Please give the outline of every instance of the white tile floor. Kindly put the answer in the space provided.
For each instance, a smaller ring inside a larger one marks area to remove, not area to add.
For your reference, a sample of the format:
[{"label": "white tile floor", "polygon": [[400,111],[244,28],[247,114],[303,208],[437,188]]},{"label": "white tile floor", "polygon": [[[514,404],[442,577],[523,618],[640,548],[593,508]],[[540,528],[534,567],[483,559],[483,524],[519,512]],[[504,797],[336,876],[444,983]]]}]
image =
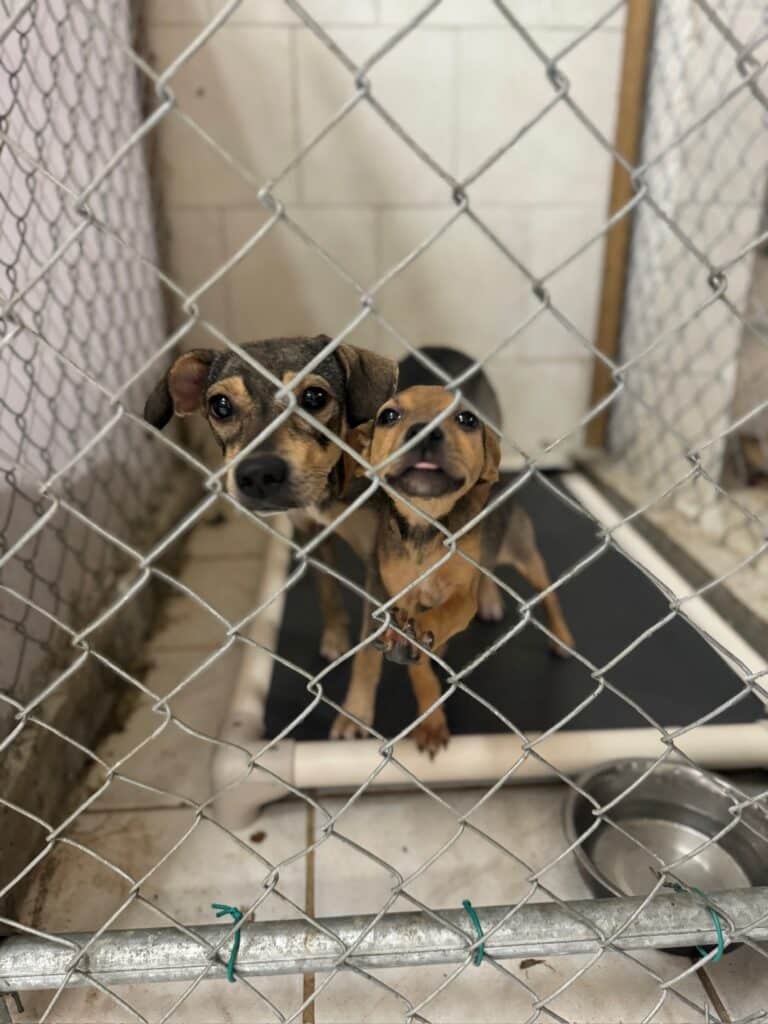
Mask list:
[{"label": "white tile floor", "polygon": [[[238,651],[229,652],[176,693],[172,692],[206,656],[212,638],[195,615],[171,613],[150,646],[146,686],[159,696],[168,696],[173,715],[194,733],[171,721],[165,725],[148,698],[137,701],[123,730],[105,738],[98,753],[112,765],[148,736],[156,735],[121,766],[122,776],[70,827],[67,843],[57,843],[37,873],[23,912],[25,922],[52,932],[97,929],[112,917],[115,928],[169,925],[169,917],[189,925],[214,922],[213,901],[245,906],[254,903],[274,865],[280,865],[278,885],[255,913],[259,920],[294,917],[297,913],[284,898],[303,908],[312,899],[316,915],[376,912],[389,897],[398,873],[406,879],[405,893],[434,907],[457,907],[467,897],[476,905],[513,903],[530,891],[529,872],[544,870],[566,846],[560,822],[561,786],[519,786],[500,791],[478,806],[482,791],[442,791],[443,802],[418,793],[364,795],[343,813],[312,859],[294,856],[306,848],[312,827],[319,839],[325,818],[297,799],[268,806],[253,825],[232,835],[197,815],[193,806],[209,796],[209,761],[237,669]],[[314,978],[316,998],[302,1019],[319,1022],[402,1022],[415,1007],[428,1022],[521,1022],[538,1018],[582,1022],[704,1020],[708,994],[696,974],[661,989],[690,965],[682,958],[652,951],[631,957],[608,953],[580,974],[590,959],[580,955],[466,968],[436,995],[456,967],[395,968],[364,975],[349,973]],[[203,981],[174,1009],[190,983],[121,986],[114,990],[139,1017],[96,988],[71,989],[59,998],[46,1019],[55,1023],[110,1024],[136,1019],[197,1023],[274,1021],[296,1014],[307,991],[302,977],[251,978],[252,986]],[[255,596],[263,560],[258,530],[243,522],[227,527],[200,527],[190,541],[183,580],[205,588],[210,601],[226,614],[237,615]],[[768,1004],[767,962],[756,951],[741,949],[709,971],[719,999],[734,1021]],[[582,898],[587,892],[571,857],[544,871],[540,883],[560,898]],[[26,993],[24,1012],[12,1018],[20,1023],[40,1020],[53,993]],[[339,797],[320,797],[320,807],[330,817],[345,806]],[[412,909],[409,899],[401,895],[392,909]],[[102,779],[94,772],[87,782],[95,789]],[[459,815],[467,815],[468,826],[458,826]],[[549,898],[540,888],[533,899]],[[162,792],[139,788],[138,781]]]},{"label": "white tile floor", "polygon": [[[407,879],[452,839],[456,839],[428,869],[405,888],[416,899],[435,908],[457,906],[467,897],[477,906],[515,903],[531,891],[528,868],[541,871],[566,845],[560,824],[561,786],[523,786],[500,791],[468,818],[491,839],[457,827],[457,815],[467,814],[483,794],[473,789],[440,794],[453,807],[450,811],[421,794],[374,795],[363,799],[340,818],[336,832],[363,846],[391,866],[393,872],[332,836],[315,854],[315,905],[318,915],[378,911],[391,891],[395,870]],[[527,968],[514,961],[505,965],[508,973],[467,968],[459,978],[422,1008],[425,1016],[433,1021],[526,1021],[533,1012],[536,1000],[548,997],[567,983],[590,958],[583,955],[549,959]],[[679,973],[688,962],[660,953],[637,955],[635,963],[613,954],[606,956],[548,1004],[549,1008],[569,1021],[616,1021],[631,1008],[633,1019],[643,1019],[657,1003],[661,992],[651,970],[667,981]],[[339,975],[317,999],[317,1021],[397,1021],[403,1019],[404,1002],[353,975]],[[378,971],[376,977],[418,1006],[456,969],[448,967]],[[674,987],[690,1004],[672,994],[653,1019],[668,1022],[696,1019],[695,1004],[702,1009],[706,998],[699,981],[694,978]],[[542,883],[560,898],[582,898],[589,895],[571,859],[546,873]],[[326,799],[322,805],[334,814],[344,803],[340,799]],[[393,910],[414,909],[407,899],[400,898]],[[547,893],[539,891],[533,899],[547,900]],[[529,867],[512,859],[503,846]]]}]

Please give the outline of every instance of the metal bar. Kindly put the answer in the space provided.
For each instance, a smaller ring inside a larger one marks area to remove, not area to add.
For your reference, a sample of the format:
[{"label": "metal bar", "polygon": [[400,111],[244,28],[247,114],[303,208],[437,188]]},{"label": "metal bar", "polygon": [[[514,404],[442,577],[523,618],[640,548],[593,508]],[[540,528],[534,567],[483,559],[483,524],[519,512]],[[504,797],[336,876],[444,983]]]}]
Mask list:
[{"label": "metal bar", "polygon": [[[320,919],[313,928],[303,920],[275,921],[243,925],[236,967],[240,975],[277,975],[329,971],[343,965],[367,969],[457,963],[467,959],[476,940],[469,917],[461,908],[437,912],[446,924],[423,912],[386,914],[360,942],[356,952],[340,964],[345,952],[371,924],[374,914]],[[661,893],[643,908],[648,897],[620,898],[523,905],[513,915],[509,906],[477,908],[484,933],[491,933],[485,943],[486,955],[500,960],[531,956],[555,956],[592,953],[606,947],[628,950],[713,944],[717,940],[711,914],[701,902],[685,893]],[[69,986],[87,985],[89,977],[109,985],[194,979],[206,970],[209,978],[226,978],[226,964],[213,959],[211,948],[225,942],[232,929],[218,924],[189,927],[200,938],[200,942],[172,927],[108,931],[92,943],[80,972],[69,976]],[[11,936],[0,944],[0,992],[55,988],[63,984],[75,958],[72,946],[80,948],[92,939],[88,932],[58,935],[55,942],[30,935]],[[768,940],[768,887],[727,891],[711,897],[722,918],[733,926],[727,932],[759,941]],[[616,935],[610,943],[598,937]]]}]

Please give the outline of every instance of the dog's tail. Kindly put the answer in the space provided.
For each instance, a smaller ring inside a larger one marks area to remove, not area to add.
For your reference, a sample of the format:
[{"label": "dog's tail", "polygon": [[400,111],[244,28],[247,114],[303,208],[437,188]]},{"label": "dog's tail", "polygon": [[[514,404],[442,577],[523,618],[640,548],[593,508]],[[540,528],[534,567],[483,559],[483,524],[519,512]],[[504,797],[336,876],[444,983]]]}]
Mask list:
[{"label": "dog's tail", "polygon": [[[502,413],[498,398],[485,372],[481,369],[474,374],[461,386],[463,394],[490,423],[500,428],[502,427]],[[463,352],[453,348],[442,346],[426,346],[420,350],[433,362],[438,365],[453,379],[474,365],[474,360]],[[399,365],[398,389],[402,390],[419,385],[441,385],[445,382],[422,364],[416,357],[409,355]]]}]

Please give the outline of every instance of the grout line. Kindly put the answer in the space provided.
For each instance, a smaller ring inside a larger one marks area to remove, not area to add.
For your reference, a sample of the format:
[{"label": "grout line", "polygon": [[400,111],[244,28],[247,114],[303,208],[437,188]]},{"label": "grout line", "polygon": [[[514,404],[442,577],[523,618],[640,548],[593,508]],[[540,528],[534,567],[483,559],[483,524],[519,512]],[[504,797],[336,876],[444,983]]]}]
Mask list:
[{"label": "grout line", "polygon": [[[329,31],[335,30],[372,32],[377,28],[396,30],[402,28],[402,22],[387,18],[378,20],[352,21],[333,19],[320,19],[323,28]],[[289,20],[250,18],[246,16],[234,22],[230,19],[225,25],[230,29],[242,28],[291,30],[302,32],[309,31],[303,23]],[[431,22],[421,30],[427,32],[463,31],[475,33],[498,33],[504,23],[485,22],[479,23],[457,21]],[[578,23],[556,23],[527,21],[524,26],[530,30],[547,33],[581,32],[590,25]],[[209,22],[180,16],[174,20],[149,22],[152,28],[205,27]],[[624,34],[624,28],[618,25],[604,25],[592,31],[593,36]]]},{"label": "grout line", "polygon": [[119,814],[157,812],[189,808],[188,804],[181,802],[173,804],[164,804],[116,806],[90,808],[78,814],[78,820],[84,819],[91,815]]},{"label": "grout line", "polygon": [[[233,301],[233,274],[225,273],[223,279],[219,282],[222,286],[220,297],[223,303],[224,311],[224,318],[227,326],[231,332],[231,336],[235,336],[234,314],[237,307]],[[229,208],[221,203],[217,203],[214,208],[216,213],[216,230],[219,252],[225,254],[225,259],[229,251],[228,216]],[[248,209],[261,208],[260,204],[256,203]],[[236,516],[231,522],[237,521]]]},{"label": "grout line", "polygon": [[383,261],[383,235],[382,210],[373,210],[373,255],[374,271],[377,279],[384,274]]},{"label": "grout line", "polygon": [[[416,211],[425,210],[454,211],[455,207],[447,196],[443,199],[400,202],[380,200],[326,199],[315,199],[292,202],[292,210],[381,210]],[[475,203],[478,209],[488,210],[507,209],[524,211],[551,210],[602,210],[601,205],[593,200],[560,201],[554,200],[527,200],[498,198],[479,201]],[[254,193],[253,201],[236,200],[230,203],[222,202],[216,204],[184,202],[168,203],[168,210],[186,212],[204,212],[214,209],[224,212],[263,210]],[[736,204],[718,204],[725,209],[736,208]]]},{"label": "grout line", "polygon": [[451,172],[458,180],[461,174],[460,161],[461,148],[460,143],[460,100],[461,96],[460,77],[461,33],[455,30],[452,38],[451,57],[452,66],[451,127]]},{"label": "grout line", "polygon": [[[299,42],[298,32],[292,32],[290,40],[290,80],[291,86],[290,109],[290,115],[292,122],[292,142],[295,152],[300,152],[302,148],[301,114],[300,103]],[[300,205],[305,204],[306,200],[305,171],[305,160],[301,159],[294,171],[295,177],[296,202]]]},{"label": "grout line", "polygon": [[[315,918],[315,853],[314,849],[315,815],[314,807],[309,803],[307,810],[305,839],[307,848],[305,874],[305,912],[309,917]],[[303,1000],[312,999],[304,1009],[302,1016],[302,1024],[315,1024],[315,1001],[313,997],[315,993],[315,973],[308,973],[303,975]]]}]

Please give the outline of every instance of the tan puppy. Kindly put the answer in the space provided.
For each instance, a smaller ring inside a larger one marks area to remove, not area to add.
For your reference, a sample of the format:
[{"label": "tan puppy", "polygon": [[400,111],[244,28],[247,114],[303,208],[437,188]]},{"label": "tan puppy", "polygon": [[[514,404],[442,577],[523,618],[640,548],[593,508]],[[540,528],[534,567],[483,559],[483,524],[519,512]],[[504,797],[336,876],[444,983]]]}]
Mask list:
[{"label": "tan puppy", "polygon": [[[443,707],[432,707],[441,696],[440,684],[429,657],[408,641],[413,640],[428,651],[440,651],[451,637],[464,630],[476,614],[482,572],[458,553],[448,556],[444,533],[398,498],[387,496],[380,503],[376,553],[381,588],[389,598],[399,595],[393,615],[401,631],[388,629],[380,642],[387,658],[407,664],[420,715],[429,713],[412,734],[419,747],[432,755],[448,741],[449,733]],[[428,425],[451,405],[454,397],[441,387],[415,386],[396,395],[381,407],[374,422],[357,429],[356,444],[371,465],[377,466],[419,434],[422,439],[382,469],[382,477],[391,488],[454,535],[484,510],[497,484],[500,458],[498,439],[471,411],[458,407],[433,427]],[[546,566],[537,548],[532,523],[522,507],[507,501],[484,517],[458,540],[457,548],[486,569],[510,564],[539,591],[551,585]],[[542,599],[558,653],[565,653],[574,642],[554,592]]]}]

